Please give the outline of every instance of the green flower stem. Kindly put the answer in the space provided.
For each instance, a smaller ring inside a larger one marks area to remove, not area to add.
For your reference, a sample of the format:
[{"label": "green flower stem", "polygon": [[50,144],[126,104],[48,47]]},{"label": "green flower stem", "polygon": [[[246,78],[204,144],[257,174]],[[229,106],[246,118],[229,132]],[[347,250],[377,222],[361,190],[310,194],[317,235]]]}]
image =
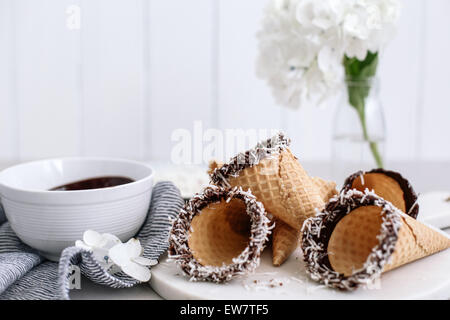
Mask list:
[{"label": "green flower stem", "polygon": [[369,51],[365,59],[361,61],[356,58],[348,58],[346,55],[343,60],[343,63],[345,70],[346,77],[349,82],[347,83],[348,97],[350,105],[354,107],[359,117],[363,133],[364,140],[369,143],[370,149],[377,166],[383,169],[383,161],[378,149],[378,145],[376,141],[372,141],[368,133],[365,112],[365,103],[371,88],[371,83],[370,79],[375,76],[378,63],[378,53]]},{"label": "green flower stem", "polygon": [[375,161],[378,168],[383,168],[383,161],[378,149],[378,145],[377,142],[371,140],[369,137],[366,123],[365,116],[364,108],[361,109],[361,113],[359,110],[358,113],[362,128],[363,132],[363,136],[365,140],[369,143],[370,149]]}]

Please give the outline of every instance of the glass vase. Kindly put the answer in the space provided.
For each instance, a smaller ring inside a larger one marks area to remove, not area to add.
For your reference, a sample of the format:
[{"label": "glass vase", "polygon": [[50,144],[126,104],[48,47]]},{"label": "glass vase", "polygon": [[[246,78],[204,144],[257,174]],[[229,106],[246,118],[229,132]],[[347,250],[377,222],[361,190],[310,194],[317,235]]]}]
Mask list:
[{"label": "glass vase", "polygon": [[379,98],[379,87],[377,78],[368,78],[370,79],[350,80],[346,80],[344,88],[334,117],[332,161],[332,165],[333,175],[337,182],[342,184],[347,176],[359,170],[367,170],[375,168],[383,167],[385,142],[386,136],[384,113]]}]

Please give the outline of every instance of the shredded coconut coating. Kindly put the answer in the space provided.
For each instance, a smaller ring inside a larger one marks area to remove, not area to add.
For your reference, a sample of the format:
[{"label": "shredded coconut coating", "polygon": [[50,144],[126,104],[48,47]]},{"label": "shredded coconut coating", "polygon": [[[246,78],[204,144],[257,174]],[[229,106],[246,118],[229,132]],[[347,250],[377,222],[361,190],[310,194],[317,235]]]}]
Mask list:
[{"label": "shredded coconut coating", "polygon": [[282,151],[289,147],[290,143],[290,139],[280,132],[278,134],[271,138],[257,144],[254,148],[241,153],[230,159],[230,161],[219,168],[216,168],[211,174],[211,180],[212,184],[223,186],[229,186],[228,181],[227,180],[232,177],[237,177],[243,169],[257,165],[262,160],[277,155]]},{"label": "shredded coconut coating", "polygon": [[405,178],[398,172],[387,170],[380,168],[369,171],[359,171],[349,176],[345,181],[341,192],[345,192],[352,189],[352,185],[355,179],[360,178],[364,185],[364,175],[371,173],[380,173],[386,175],[391,178],[395,180],[400,186],[404,194],[403,195],[406,207],[406,213],[413,218],[416,219],[418,215],[419,211],[418,197],[412,186],[409,181]]},{"label": "shredded coconut coating", "polygon": [[[220,283],[228,281],[237,276],[243,275],[254,271],[260,262],[260,256],[266,244],[273,225],[271,227],[263,205],[248,191],[244,191],[240,188],[226,189],[218,186],[210,185],[204,189],[202,193],[195,195],[185,206],[181,211],[179,216],[173,223],[169,238],[169,258],[175,260],[178,265],[185,274],[189,277],[191,281],[210,281]],[[191,223],[194,217],[210,204],[220,202],[221,200],[230,201],[232,199],[239,199],[245,202],[246,208],[246,212],[249,216],[251,221],[251,228],[249,242],[247,246],[239,256],[233,258],[232,263],[228,265],[223,264],[221,267],[213,266],[205,266],[195,259],[188,244],[189,234],[191,227]]]},{"label": "shredded coconut coating", "polygon": [[[393,252],[398,238],[398,233],[401,226],[401,211],[395,207],[389,202],[378,196],[373,192],[366,189],[364,193],[351,188],[349,191],[342,192],[331,199],[323,212],[318,212],[315,217],[310,218],[305,221],[302,228],[302,246],[306,268],[307,272],[313,280],[317,281],[329,287],[336,288],[342,290],[354,290],[361,285],[367,285],[379,278],[385,265],[388,263]],[[333,270],[329,262],[327,250],[329,240],[334,229],[338,222],[346,215],[355,209],[362,206],[377,206],[382,208],[382,222],[379,235],[377,236],[379,243],[373,248],[364,265],[360,270],[355,271],[353,275],[346,276]]]}]

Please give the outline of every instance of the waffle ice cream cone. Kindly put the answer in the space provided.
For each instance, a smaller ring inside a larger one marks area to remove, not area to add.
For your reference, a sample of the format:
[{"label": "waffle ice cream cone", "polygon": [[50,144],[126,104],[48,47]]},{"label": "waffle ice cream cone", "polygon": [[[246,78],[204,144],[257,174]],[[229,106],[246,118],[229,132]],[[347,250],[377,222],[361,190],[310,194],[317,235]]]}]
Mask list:
[{"label": "waffle ice cream cone", "polygon": [[391,270],[413,261],[420,259],[446,249],[450,247],[450,238],[442,232],[418,221],[407,215],[402,215],[402,225],[399,231],[398,239],[393,253],[390,262],[385,265],[383,272]]},{"label": "waffle ice cream cone", "polygon": [[292,228],[281,220],[276,220],[272,238],[272,261],[274,266],[279,266],[284,263],[287,259],[297,247],[299,245],[300,237],[300,230]]},{"label": "waffle ice cream cone", "polygon": [[344,290],[352,290],[363,284],[369,283],[378,277],[383,273],[411,262],[446,249],[450,247],[450,238],[442,232],[426,225],[409,216],[373,192],[367,190],[363,193],[356,190],[350,190],[340,195],[339,199],[332,199],[323,213],[306,221],[303,232],[303,245],[304,256],[308,271],[313,279],[317,280],[329,286]]},{"label": "waffle ice cream cone", "polygon": [[359,171],[349,176],[344,183],[342,191],[345,192],[351,189],[355,189],[364,192],[365,189],[372,190],[379,196],[390,202],[399,209],[414,218],[417,218],[419,207],[417,201],[417,195],[408,180],[403,177],[400,173],[381,169],[375,169],[370,171]]},{"label": "waffle ice cream cone", "polygon": [[231,187],[239,186],[246,190],[250,189],[253,194],[264,204],[265,209],[275,217],[296,229],[300,229],[305,219],[313,215],[316,208],[320,209],[324,206],[324,202],[317,187],[288,147],[289,142],[284,136],[280,135],[259,144],[256,148],[236,156],[228,163],[214,170],[211,176],[212,182],[217,185]]},{"label": "waffle ice cream cone", "polygon": [[[354,210],[344,217],[336,226],[331,235],[328,247],[329,260],[333,270],[348,276],[352,275],[354,271],[362,268],[373,248],[377,246],[378,242],[377,235],[380,234],[380,230],[382,223],[382,208],[375,206],[363,206]],[[404,214],[398,214],[399,221],[399,228],[394,250],[389,258],[390,262],[385,265],[382,272],[384,272],[450,247],[450,239],[441,233]]]},{"label": "waffle ice cream cone", "polygon": [[[284,263],[300,243],[301,233],[300,229],[293,228],[280,220],[277,220],[273,231],[272,244],[272,261],[274,266],[279,266]],[[332,197],[337,194],[336,183],[331,181],[327,181],[317,177],[311,179],[318,189],[320,195],[325,204]]]},{"label": "waffle ice cream cone", "polygon": [[248,243],[250,235],[250,219],[245,212],[246,208],[244,202],[238,199],[234,199],[227,203],[224,200],[210,205],[202,210],[201,214],[194,217],[191,223],[191,229],[188,242],[194,256],[203,266],[216,266],[220,267],[223,263],[228,264],[232,263],[232,259],[238,256],[246,247]]},{"label": "waffle ice cream cone", "polygon": [[267,241],[270,233],[269,220],[262,204],[249,192],[245,192],[240,188],[226,189],[215,186],[209,186],[201,193],[194,196],[185,206],[173,224],[169,239],[169,257],[175,260],[185,274],[189,276],[192,281],[205,280],[217,282],[222,282],[230,280],[235,276],[251,272],[259,265],[260,255]]},{"label": "waffle ice cream cone", "polygon": [[319,177],[313,177],[312,180],[315,186],[318,188],[320,196],[325,203],[329,201],[329,199],[336,195],[338,192],[336,188],[336,183],[332,181],[327,181]]}]

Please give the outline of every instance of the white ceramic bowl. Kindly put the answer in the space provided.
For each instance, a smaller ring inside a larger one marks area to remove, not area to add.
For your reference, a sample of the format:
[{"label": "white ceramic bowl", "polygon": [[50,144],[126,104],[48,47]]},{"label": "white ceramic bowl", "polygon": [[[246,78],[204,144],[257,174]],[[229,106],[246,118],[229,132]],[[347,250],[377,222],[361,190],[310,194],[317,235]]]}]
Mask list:
[{"label": "white ceramic bowl", "polygon": [[[145,220],[150,202],[153,179],[153,170],[147,165],[134,161],[103,158],[60,158],[31,162],[18,165],[6,169],[0,173],[0,192],[2,205],[13,230],[23,242],[40,251],[42,255],[54,261],[58,260],[60,254],[63,249],[74,244],[75,240],[82,239],[83,231],[90,229],[103,233],[111,233],[119,237],[123,242],[135,235]],[[134,182],[112,187],[86,190],[66,191],[49,191],[49,189],[66,184],[90,178],[107,176],[121,176],[131,178]]]}]

